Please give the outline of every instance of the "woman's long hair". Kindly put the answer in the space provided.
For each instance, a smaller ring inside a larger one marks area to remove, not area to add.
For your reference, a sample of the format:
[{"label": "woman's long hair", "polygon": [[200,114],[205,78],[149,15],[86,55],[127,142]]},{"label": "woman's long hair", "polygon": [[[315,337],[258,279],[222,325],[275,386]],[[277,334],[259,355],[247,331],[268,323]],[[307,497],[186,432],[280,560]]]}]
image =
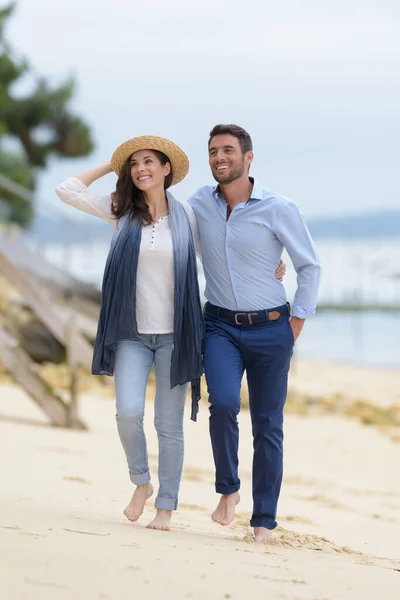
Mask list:
[{"label": "woman's long hair", "polygon": [[[116,185],[116,191],[112,195],[112,215],[118,219],[127,214],[130,220],[137,218],[143,226],[152,224],[152,218],[143,192],[136,187],[133,182],[131,176],[131,157],[129,157],[123,167]],[[169,163],[171,168],[169,174],[165,177],[164,184],[164,190],[168,189],[171,185],[173,177],[172,166],[168,157],[163,153],[157,150],[152,150],[162,165]]]}]

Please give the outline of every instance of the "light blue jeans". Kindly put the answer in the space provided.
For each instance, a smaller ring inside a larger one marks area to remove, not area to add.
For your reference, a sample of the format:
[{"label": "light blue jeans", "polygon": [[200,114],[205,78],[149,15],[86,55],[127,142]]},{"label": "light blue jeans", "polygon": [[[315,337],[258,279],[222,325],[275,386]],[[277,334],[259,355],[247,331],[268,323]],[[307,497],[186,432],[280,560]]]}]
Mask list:
[{"label": "light blue jeans", "polygon": [[179,487],[182,473],[184,449],[183,430],[183,417],[188,384],[180,385],[170,389],[170,371],[173,342],[173,333],[169,334],[139,334],[135,340],[124,340],[119,342],[116,349],[114,378],[116,393],[116,417],[119,435],[127,458],[130,478],[135,485],[143,485],[151,480],[148,460],[146,439],[143,427],[146,387],[153,362],[155,366],[156,383],[155,412],[154,424],[157,431],[159,448],[159,489],[155,504],[156,508],[171,510],[177,509]]}]

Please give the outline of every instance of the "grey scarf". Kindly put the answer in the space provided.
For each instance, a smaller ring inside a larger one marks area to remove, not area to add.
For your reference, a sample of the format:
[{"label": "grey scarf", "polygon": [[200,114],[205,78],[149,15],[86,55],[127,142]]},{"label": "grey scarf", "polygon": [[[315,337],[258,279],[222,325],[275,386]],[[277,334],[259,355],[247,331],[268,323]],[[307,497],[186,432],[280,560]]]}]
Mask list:
[{"label": "grey scarf", "polygon": [[[203,372],[202,359],[202,349],[204,333],[204,327],[200,302],[195,249],[191,226],[185,208],[167,191],[173,246],[174,280],[174,320],[173,343],[170,378],[171,388],[192,381],[192,404],[191,419],[196,421],[200,396],[200,377]],[[124,339],[133,339],[138,335],[136,316],[136,280],[142,228],[138,219],[131,220],[123,216],[119,221],[113,236],[104,274],[102,288],[102,300],[92,366],[92,373],[98,375],[114,375],[115,350],[117,342]]]}]

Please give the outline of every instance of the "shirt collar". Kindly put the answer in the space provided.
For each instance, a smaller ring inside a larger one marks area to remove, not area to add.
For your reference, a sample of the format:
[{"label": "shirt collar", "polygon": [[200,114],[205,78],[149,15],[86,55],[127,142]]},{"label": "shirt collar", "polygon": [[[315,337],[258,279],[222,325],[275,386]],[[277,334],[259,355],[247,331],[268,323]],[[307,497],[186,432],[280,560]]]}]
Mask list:
[{"label": "shirt collar", "polygon": [[[262,200],[263,198],[263,191],[262,187],[254,178],[250,177],[249,176],[249,180],[253,183],[253,188],[251,193],[250,200]],[[220,192],[220,187],[218,184],[214,189],[212,193],[214,197],[215,198],[219,198],[224,201],[224,200]]]},{"label": "shirt collar", "polygon": [[257,200],[262,200],[263,198],[263,189],[261,185],[253,178],[250,177],[249,179],[254,182],[253,183],[253,187],[250,199]]}]

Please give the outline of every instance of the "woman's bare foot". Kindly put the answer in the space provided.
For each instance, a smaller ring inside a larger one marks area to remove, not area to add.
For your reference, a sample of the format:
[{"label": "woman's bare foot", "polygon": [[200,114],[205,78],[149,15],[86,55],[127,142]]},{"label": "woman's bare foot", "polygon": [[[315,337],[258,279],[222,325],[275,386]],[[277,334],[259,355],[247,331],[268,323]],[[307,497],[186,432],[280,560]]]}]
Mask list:
[{"label": "woman's bare foot", "polygon": [[128,520],[134,522],[139,519],[144,510],[144,506],[148,498],[150,498],[153,493],[153,487],[150,482],[143,485],[138,485],[135,490],[133,494],[132,498],[130,502],[124,511],[124,515],[126,516]]},{"label": "woman's bare foot", "polygon": [[273,538],[272,531],[266,528],[262,527],[254,527],[254,536],[255,542],[264,542],[271,541]]},{"label": "woman's bare foot", "polygon": [[239,491],[228,495],[222,495],[218,505],[216,509],[212,514],[212,520],[218,523],[223,526],[227,526],[233,521],[235,514],[235,506],[239,503],[240,499]]},{"label": "woman's bare foot", "polygon": [[172,514],[172,510],[157,509],[157,513],[155,518],[147,525],[147,528],[165,531],[170,531],[170,522]]}]

